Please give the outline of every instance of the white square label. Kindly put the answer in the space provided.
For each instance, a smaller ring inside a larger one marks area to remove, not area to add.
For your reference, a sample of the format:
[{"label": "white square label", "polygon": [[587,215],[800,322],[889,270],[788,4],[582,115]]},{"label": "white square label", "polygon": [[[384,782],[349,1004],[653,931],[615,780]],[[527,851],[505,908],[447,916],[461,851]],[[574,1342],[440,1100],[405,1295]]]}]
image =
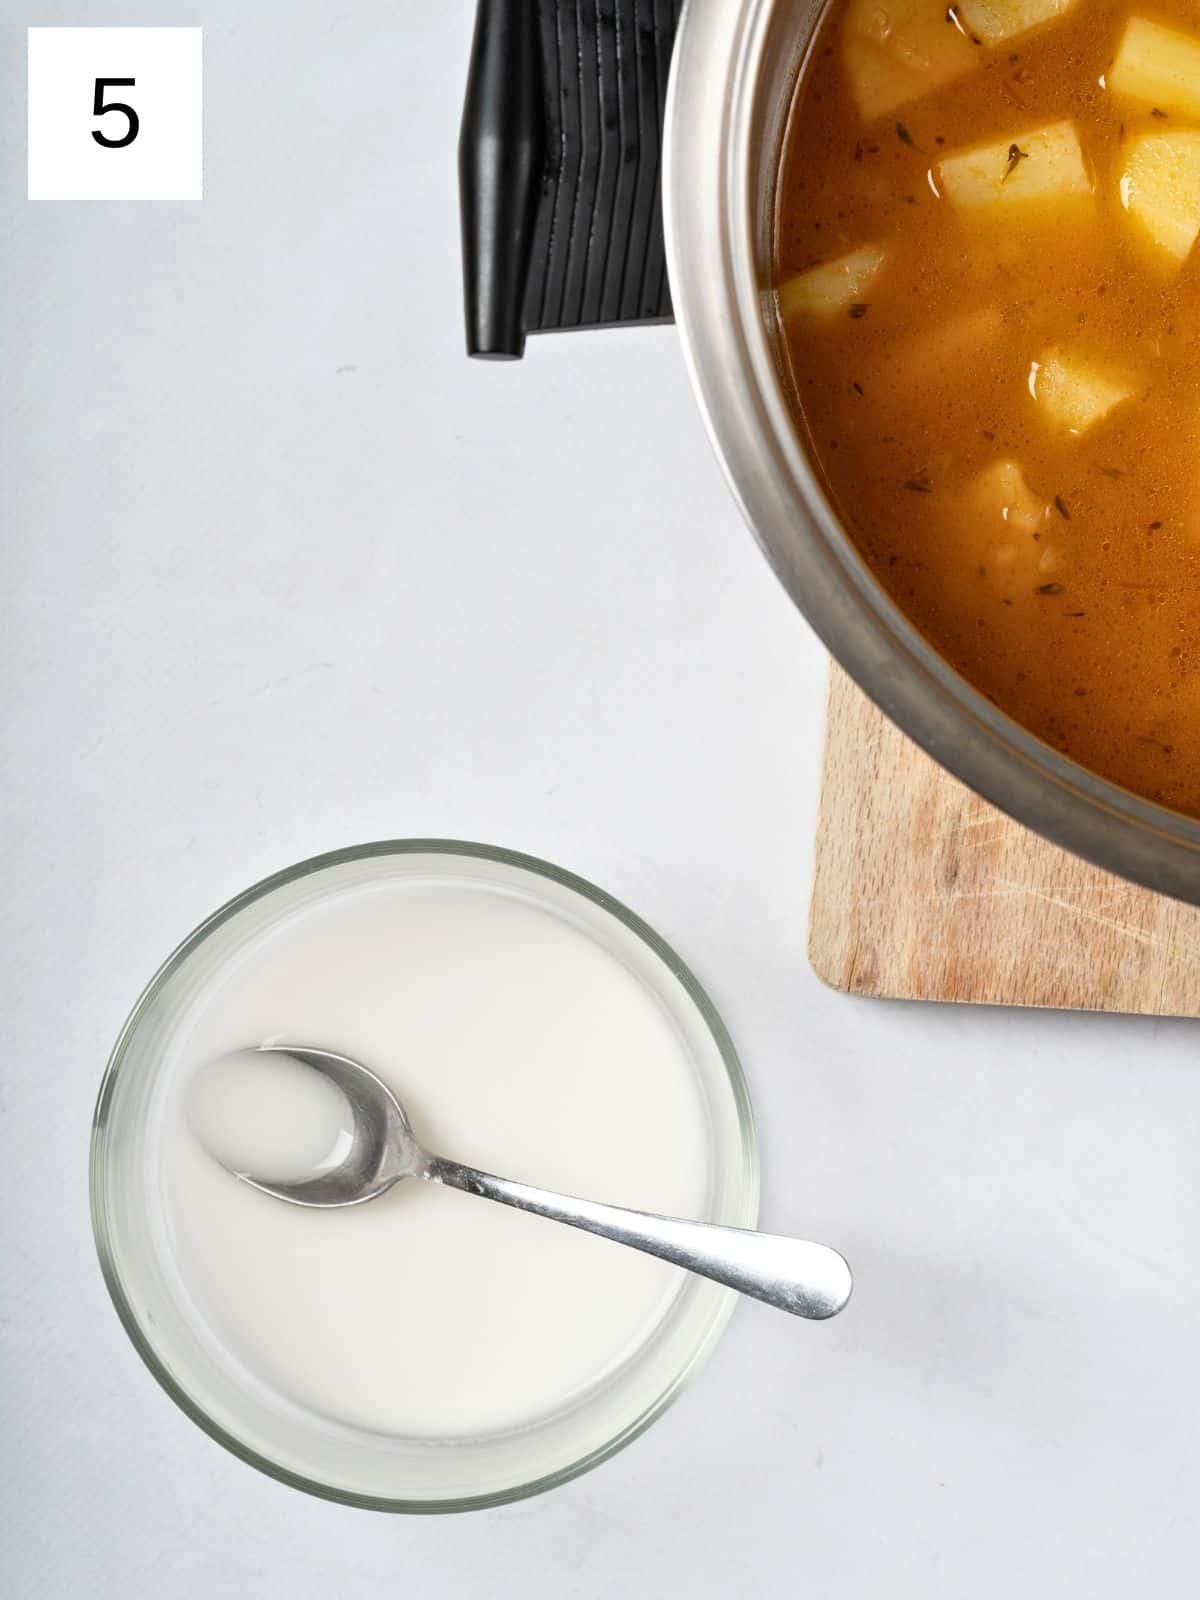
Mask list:
[{"label": "white square label", "polygon": [[49,28],[28,29],[28,196],[30,200],[200,200],[202,196],[203,114],[202,29],[141,27]]}]

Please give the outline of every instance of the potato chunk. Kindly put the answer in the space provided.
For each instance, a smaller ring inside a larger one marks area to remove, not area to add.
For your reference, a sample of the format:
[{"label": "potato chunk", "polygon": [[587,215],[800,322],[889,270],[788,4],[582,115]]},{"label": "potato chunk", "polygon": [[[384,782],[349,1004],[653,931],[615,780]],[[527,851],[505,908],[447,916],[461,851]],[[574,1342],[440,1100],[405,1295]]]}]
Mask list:
[{"label": "potato chunk", "polygon": [[854,98],[862,117],[871,122],[967,73],[978,64],[979,51],[957,28],[947,23],[945,7],[928,0],[851,0],[844,26],[844,62]]},{"label": "potato chunk", "polygon": [[885,253],[880,246],[866,245],[835,259],[798,273],[778,286],[779,313],[787,322],[803,316],[827,318],[847,310],[862,298],[883,265]]},{"label": "potato chunk", "polygon": [[1107,75],[1108,88],[1114,93],[1163,111],[1200,119],[1200,38],[1140,17],[1134,17],[1128,23],[1113,64]]},{"label": "potato chunk", "polygon": [[1076,0],[960,0],[957,10],[971,29],[986,45],[994,46],[1015,38],[1063,15],[1072,8]]},{"label": "potato chunk", "polygon": [[1200,132],[1181,130],[1144,135],[1130,142],[1125,152],[1120,178],[1120,196],[1123,208],[1146,238],[1177,265],[1187,258],[1200,232]]},{"label": "potato chunk", "polygon": [[981,574],[991,583],[1007,592],[1034,588],[1061,560],[1061,553],[1043,537],[1051,520],[1052,506],[1030,488],[1018,463],[1008,458],[994,461],[967,485],[960,502],[958,534],[964,541],[969,540],[976,557],[982,557]]},{"label": "potato chunk", "polygon": [[1029,376],[1030,393],[1052,425],[1072,434],[1081,434],[1102,420],[1117,406],[1135,392],[1136,382],[1129,374],[1053,349],[1032,363]]},{"label": "potato chunk", "polygon": [[988,532],[1032,536],[1048,518],[1052,506],[1030,490],[1019,464],[1011,459],[999,459],[983,470],[969,485],[964,501],[964,508],[978,526]]},{"label": "potato chunk", "polygon": [[1015,210],[1033,207],[1038,202],[1052,211],[1064,201],[1085,199],[1092,194],[1092,185],[1073,122],[1066,120],[1034,129],[992,144],[978,146],[945,158],[936,169],[939,186],[957,209],[998,217],[1009,217]]}]

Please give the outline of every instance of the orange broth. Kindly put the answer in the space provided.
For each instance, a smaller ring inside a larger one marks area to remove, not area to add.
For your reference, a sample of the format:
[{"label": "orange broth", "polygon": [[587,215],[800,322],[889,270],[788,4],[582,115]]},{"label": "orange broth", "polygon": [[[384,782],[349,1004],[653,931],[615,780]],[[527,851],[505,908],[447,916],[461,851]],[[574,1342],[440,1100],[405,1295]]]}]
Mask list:
[{"label": "orange broth", "polygon": [[[779,180],[775,261],[781,318],[801,424],[828,494],[877,578],[940,652],[975,686],[1042,739],[1121,785],[1194,816],[1200,812],[1200,257],[1188,244],[1200,227],[1200,92],[1169,83],[1175,50],[1114,65],[1130,15],[1149,18],[1200,43],[1200,12],[1172,0],[1135,13],[1113,0],[1083,0],[1024,29],[1020,21],[1040,0],[977,0],[948,11],[933,0],[837,0],[822,20],[798,83]],[[992,32],[1016,24],[1009,37],[981,39],[981,17]]]}]

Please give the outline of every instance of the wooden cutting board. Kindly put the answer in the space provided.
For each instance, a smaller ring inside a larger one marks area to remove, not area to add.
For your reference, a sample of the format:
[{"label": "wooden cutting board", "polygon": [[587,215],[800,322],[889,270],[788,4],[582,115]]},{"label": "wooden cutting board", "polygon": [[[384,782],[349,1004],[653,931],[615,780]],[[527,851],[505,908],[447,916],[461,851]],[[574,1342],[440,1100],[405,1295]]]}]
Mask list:
[{"label": "wooden cutting board", "polygon": [[951,777],[895,728],[835,665],[831,674],[810,925],[809,958],[818,976],[836,988],[867,996],[1052,1007],[1194,1017],[1200,1014],[1200,910],[1135,887],[1078,860],[1008,819]]}]

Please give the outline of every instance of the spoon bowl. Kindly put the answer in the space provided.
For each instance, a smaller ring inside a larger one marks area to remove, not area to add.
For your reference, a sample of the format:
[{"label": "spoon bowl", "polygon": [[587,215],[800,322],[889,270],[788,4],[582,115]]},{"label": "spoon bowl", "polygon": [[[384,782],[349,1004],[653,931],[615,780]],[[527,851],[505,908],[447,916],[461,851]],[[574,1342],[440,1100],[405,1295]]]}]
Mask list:
[{"label": "spoon bowl", "polygon": [[309,1179],[276,1182],[240,1169],[234,1174],[249,1186],[292,1204],[321,1208],[341,1207],[363,1203],[381,1195],[404,1177],[424,1176],[428,1158],[419,1145],[403,1107],[385,1083],[368,1068],[340,1054],[316,1048],[262,1044],[256,1053],[286,1056],[328,1078],[343,1095],[351,1110],[351,1143],[340,1163]]}]

